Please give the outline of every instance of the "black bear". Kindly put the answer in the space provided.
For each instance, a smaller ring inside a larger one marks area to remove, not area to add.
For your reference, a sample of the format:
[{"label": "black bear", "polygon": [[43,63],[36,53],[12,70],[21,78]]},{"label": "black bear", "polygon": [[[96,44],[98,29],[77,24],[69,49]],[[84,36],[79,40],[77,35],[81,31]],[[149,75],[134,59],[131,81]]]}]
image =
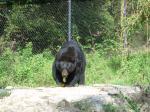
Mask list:
[{"label": "black bear", "polygon": [[71,39],[71,40],[66,41],[62,46],[58,53],[57,53],[53,64],[52,71],[53,77],[56,82],[57,85],[64,86],[75,86],[75,84],[84,85],[85,81],[85,70],[86,62],[84,54],[82,50],[78,44],[75,40]]}]

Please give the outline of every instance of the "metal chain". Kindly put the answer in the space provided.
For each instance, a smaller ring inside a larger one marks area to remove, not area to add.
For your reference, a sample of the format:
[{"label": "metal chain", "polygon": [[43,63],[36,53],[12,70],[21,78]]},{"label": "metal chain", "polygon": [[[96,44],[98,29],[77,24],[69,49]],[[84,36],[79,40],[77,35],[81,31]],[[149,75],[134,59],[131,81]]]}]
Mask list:
[{"label": "metal chain", "polygon": [[68,41],[70,41],[72,37],[71,30],[71,0],[68,0]]}]

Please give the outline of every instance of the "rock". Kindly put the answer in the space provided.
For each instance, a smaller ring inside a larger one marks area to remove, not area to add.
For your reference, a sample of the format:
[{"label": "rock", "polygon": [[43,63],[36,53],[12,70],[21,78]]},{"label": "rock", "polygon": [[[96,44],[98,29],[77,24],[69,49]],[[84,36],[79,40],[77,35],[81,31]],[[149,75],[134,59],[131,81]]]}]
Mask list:
[{"label": "rock", "polygon": [[[116,85],[96,85],[92,86],[88,86],[70,87],[52,87],[46,88],[42,87],[36,88],[16,88],[12,87],[10,96],[4,97],[0,100],[0,112],[128,112],[132,110],[133,109],[128,106],[128,102],[126,98],[127,97],[132,100],[136,99],[140,99],[142,94],[141,93],[141,89],[137,87],[122,86]],[[148,106],[150,105],[146,104],[146,108],[150,107]]]},{"label": "rock", "polygon": [[8,86],[4,89],[11,90],[14,88],[12,86]]},{"label": "rock", "polygon": [[8,90],[4,89],[0,89],[0,99],[5,97],[10,96],[11,92]]}]

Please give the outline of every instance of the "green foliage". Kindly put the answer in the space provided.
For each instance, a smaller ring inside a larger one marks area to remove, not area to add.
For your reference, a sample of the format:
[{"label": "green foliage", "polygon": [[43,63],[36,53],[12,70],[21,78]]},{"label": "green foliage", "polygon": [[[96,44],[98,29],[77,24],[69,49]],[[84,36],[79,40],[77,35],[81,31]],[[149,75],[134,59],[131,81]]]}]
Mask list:
[{"label": "green foliage", "polygon": [[96,44],[96,48],[100,53],[106,57],[110,57],[110,58],[116,55],[116,54],[120,54],[121,53],[120,48],[120,46],[117,41],[116,41],[112,39],[105,39],[102,44]]},{"label": "green foliage", "polygon": [[136,102],[132,99],[127,96],[126,96],[121,93],[120,93],[118,97],[125,101],[126,103],[127,109],[128,107],[131,111],[132,109],[132,112],[140,112],[140,108],[137,102]]},{"label": "green foliage", "polygon": [[[16,39],[18,48],[19,46],[24,47],[26,43],[31,42],[33,43],[33,51],[36,52],[40,52],[49,47],[51,50],[56,51],[61,44],[67,37],[66,33],[67,31],[67,6],[67,2],[59,1],[58,3],[57,0],[53,2],[50,0],[48,4],[36,4],[36,3],[40,3],[40,1],[36,1],[35,5],[33,0],[27,0],[26,2],[24,1],[17,1],[11,2],[14,4],[12,4],[10,12],[5,14],[5,15],[7,19],[4,36],[9,40],[13,40]],[[98,0],[93,0],[95,1],[87,1],[83,2],[73,1],[73,12],[72,16],[73,22],[72,21],[73,30],[72,30],[74,38],[75,38],[85,45],[91,45],[88,47],[94,47],[103,42],[103,40],[107,39],[111,39],[115,36],[113,32],[115,27],[114,20],[113,16],[110,14],[109,10],[110,4],[111,6],[110,1],[106,1],[106,3],[100,3],[100,5]],[[28,3],[32,2],[31,3],[33,4],[26,4]],[[81,38],[76,38],[77,36]]]},{"label": "green foliage", "polygon": [[14,60],[14,55],[12,55],[12,51],[9,49],[5,49],[5,51],[0,58],[0,87],[5,87],[5,86],[10,84],[13,85],[14,85],[13,80],[13,66],[14,62],[13,58]]},{"label": "green foliage", "polygon": [[[111,38],[111,40],[114,36],[114,33],[112,33],[114,30],[115,25],[114,23],[114,19],[108,10],[110,6],[109,1],[104,2],[100,2],[97,0],[93,0],[95,1],[87,1],[81,2],[83,1],[73,2],[73,8],[76,10],[73,10],[73,17],[74,23],[77,27],[78,34],[81,38],[80,37],[80,42],[85,45],[85,44],[90,46],[90,47],[94,48],[97,43],[97,45],[103,42],[103,40]],[[73,30],[74,32],[74,29]]]},{"label": "green foliage", "polygon": [[98,53],[96,51],[95,53],[89,54],[87,54],[87,61],[86,76],[86,83],[88,84],[103,83],[108,83],[111,79],[112,81],[113,74],[112,76],[112,71],[109,67],[108,64],[108,60],[107,60]]},{"label": "green foliage", "polygon": [[0,86],[17,85],[35,86],[50,85],[54,85],[54,82],[51,75],[51,71],[52,61],[54,60],[49,60],[51,56],[52,57],[49,53],[49,58],[47,53],[40,54],[34,55],[32,53],[32,48],[31,44],[32,43],[28,44],[26,48],[21,51],[17,52],[13,52],[9,50],[6,50],[6,52],[4,52],[2,58],[1,56],[0,65]]},{"label": "green foliage", "polygon": [[118,72],[118,73],[120,76],[120,77],[124,76],[123,77],[125,76],[127,78],[123,81],[130,83],[128,84],[144,84],[149,82],[150,71],[149,67],[150,69],[150,57],[149,59],[150,53],[139,53],[137,54],[130,55],[126,57],[123,57],[121,63],[121,68]]},{"label": "green foliage", "polygon": [[[139,34],[140,33],[144,32],[146,36],[146,29],[144,29],[144,25],[146,24],[150,24],[148,23],[150,22],[148,18],[150,17],[150,10],[149,6],[150,2],[149,0],[133,0],[129,2],[127,8],[131,10],[127,11],[128,13],[126,14],[130,16],[128,16],[123,18],[122,23],[122,25],[123,29],[122,27],[123,33],[125,30],[127,34],[129,39],[133,39],[135,35],[137,32],[138,31],[140,30]],[[143,37],[144,39],[144,34]],[[141,31],[142,30],[144,31]]]},{"label": "green foliage", "polygon": [[104,111],[107,112],[116,112],[117,108],[118,107],[116,107],[112,104],[105,104],[107,105],[103,105]]},{"label": "green foliage", "polygon": [[[118,55],[119,56],[113,56],[109,58],[104,57],[103,53],[100,53],[96,51],[95,52],[86,54],[87,61],[86,72],[86,84],[106,83],[121,84],[121,85],[128,84],[149,84],[150,68],[150,62],[149,58],[150,54],[141,53],[122,57]],[[11,85],[26,86],[54,86],[55,82],[52,77],[52,73],[51,69],[54,57],[50,54],[47,50],[40,54],[32,54],[32,43],[28,43],[25,48],[17,52],[13,52],[9,49],[6,49],[5,51],[0,58],[0,87],[3,87]]]},{"label": "green foliage", "polygon": [[[12,7],[11,13],[6,16],[8,20],[7,21],[7,26],[5,29],[6,34],[4,35],[8,38],[6,39],[12,40],[16,39],[17,42],[19,46],[24,47],[27,42],[32,42],[33,44],[33,51],[37,53],[42,51],[46,48],[50,46],[51,50],[55,50],[57,47],[57,45],[61,45],[62,41],[64,39],[66,31],[63,28],[63,27],[66,23],[66,21],[62,19],[60,20],[54,18],[56,17],[51,16],[51,13],[53,13],[53,10],[50,9],[56,6],[55,5],[49,4],[43,6],[36,4],[26,4],[22,5],[14,4]],[[40,45],[41,47],[39,48],[38,46]],[[63,30],[65,31],[60,31]]]},{"label": "green foliage", "polygon": [[[96,0],[84,0],[84,2],[81,0],[74,0],[73,3],[72,9],[73,14],[72,15],[73,37],[82,44],[84,49],[89,49],[92,51],[90,53],[86,53],[87,60],[86,77],[86,84],[103,83],[126,84],[150,84],[150,53],[145,51],[138,53],[131,53],[127,56],[122,54],[124,50],[122,50],[123,42],[120,36],[122,33],[126,32],[127,36],[127,40],[129,45],[129,51],[135,50],[133,48],[146,46],[148,49],[149,41],[149,22],[150,10],[149,6],[150,0],[129,0],[127,4],[127,17],[120,17],[121,8],[123,1],[107,0],[102,1]],[[51,68],[53,61],[54,57],[49,52],[56,53],[57,50],[66,39],[67,25],[67,3],[62,0],[44,0],[42,5],[40,0],[21,0],[13,0],[11,5],[9,4],[7,8],[10,10],[6,12],[5,5],[0,8],[0,23],[1,27],[0,34],[0,87],[4,87],[8,85],[22,85],[31,86],[54,85],[54,81],[51,75]],[[10,50],[12,41],[16,41],[16,45],[12,46],[17,48],[17,50]]]},{"label": "green foliage", "polygon": [[125,97],[127,98],[125,98],[128,103],[129,108],[133,110],[133,112],[140,112],[140,109],[137,103],[129,98]]},{"label": "green foliage", "polygon": [[139,53],[127,56],[113,56],[110,58],[106,58],[102,55],[96,52],[95,53],[89,54],[87,54],[87,63],[86,76],[86,80],[87,84],[101,83],[105,83],[122,84],[120,85],[128,84],[132,85],[139,84],[148,84],[150,83],[149,78],[150,74],[150,69],[147,68],[150,68],[150,59],[148,58],[150,55],[149,53]]},{"label": "green foliage", "polygon": [[91,110],[90,106],[92,105],[87,101],[85,100],[86,101],[83,100],[82,102],[78,102],[74,103],[74,107],[78,108],[83,112],[90,112]]}]

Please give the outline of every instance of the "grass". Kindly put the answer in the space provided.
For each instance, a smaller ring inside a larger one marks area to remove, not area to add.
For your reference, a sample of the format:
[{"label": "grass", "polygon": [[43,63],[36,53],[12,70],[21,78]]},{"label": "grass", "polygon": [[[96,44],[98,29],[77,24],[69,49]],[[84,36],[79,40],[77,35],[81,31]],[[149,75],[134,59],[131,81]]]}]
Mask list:
[{"label": "grass", "polygon": [[112,104],[107,104],[103,105],[103,108],[105,112],[117,112],[117,107],[116,107]]},{"label": "grass", "polygon": [[87,84],[102,83],[108,83],[124,85],[145,84],[149,84],[150,82],[150,53],[140,53],[132,55],[122,57],[120,56],[115,56],[111,58],[107,58],[99,55],[97,51],[96,53],[92,54],[88,54],[87,57],[88,62],[87,66],[86,73]]},{"label": "grass", "polygon": [[[93,53],[86,54],[87,63],[86,70],[86,84],[88,85],[97,83],[101,84],[102,83],[107,83],[124,85],[145,84],[149,84],[150,82],[150,53],[140,53],[122,57],[120,56],[114,56],[110,58],[108,58],[102,55],[97,51]],[[26,48],[17,52],[12,52],[11,50],[7,49],[5,51],[1,56],[0,59],[0,87],[3,87],[11,85],[12,86],[29,86],[33,87],[38,86],[56,86],[54,81],[52,77],[52,73],[51,69],[54,58],[48,51],[46,51],[40,54],[32,54],[32,46],[29,44]]]}]

